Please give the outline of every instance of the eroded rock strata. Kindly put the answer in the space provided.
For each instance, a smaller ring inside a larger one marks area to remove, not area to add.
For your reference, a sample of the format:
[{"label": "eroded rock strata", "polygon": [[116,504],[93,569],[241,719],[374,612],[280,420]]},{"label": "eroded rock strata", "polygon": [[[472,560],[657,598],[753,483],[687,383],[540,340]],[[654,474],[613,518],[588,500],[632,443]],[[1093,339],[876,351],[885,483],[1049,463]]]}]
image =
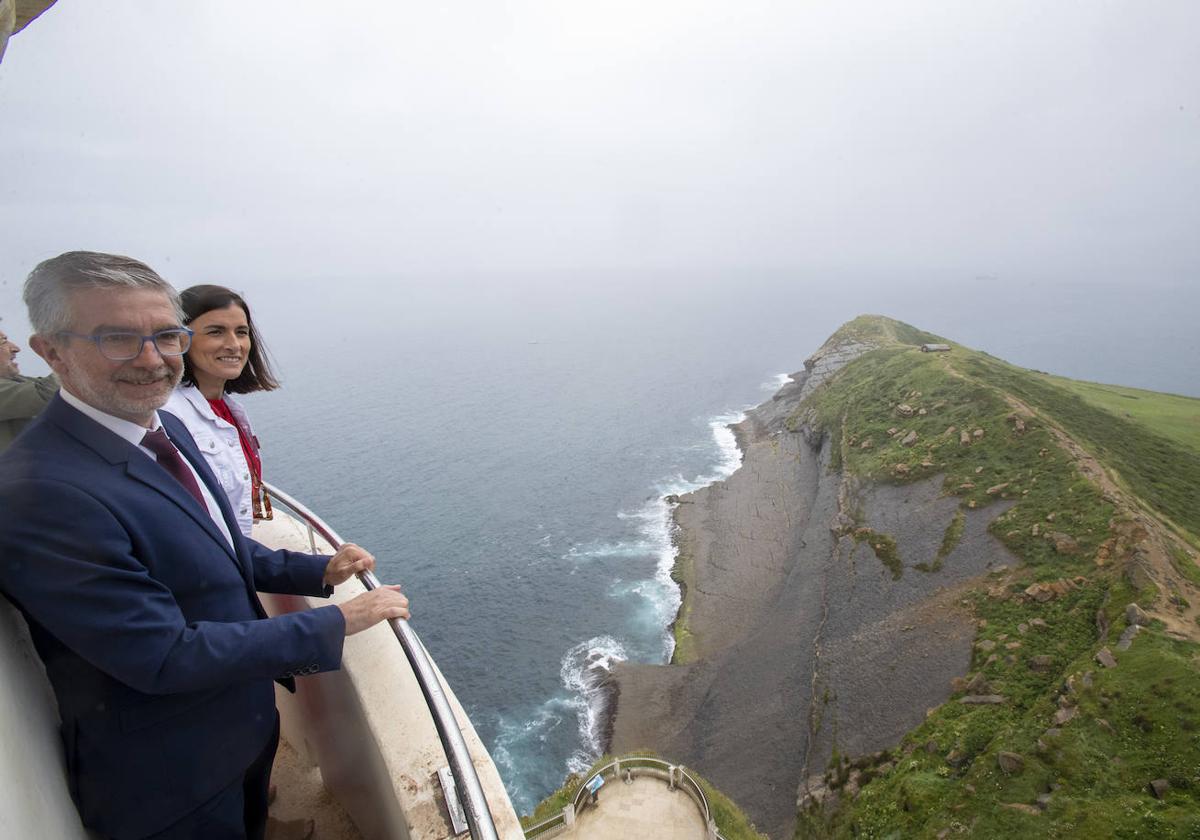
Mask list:
[{"label": "eroded rock strata", "polygon": [[[835,746],[841,754],[862,754],[891,746],[949,696],[951,680],[966,672],[975,631],[970,614],[960,604],[959,586],[994,567],[1015,562],[986,526],[1010,505],[999,503],[965,513],[961,538],[933,573],[930,569],[957,508],[956,499],[941,496],[941,476],[906,485],[857,485],[830,468],[832,442],[804,423],[799,404],[835,371],[870,348],[869,344],[845,342],[823,347],[773,399],[758,407],[735,430],[744,453],[743,466],[728,479],[681,498],[675,512],[682,576],[686,590],[687,663],[661,666],[622,663],[613,674],[619,690],[610,746],[615,753],[646,747],[693,767],[730,795],[771,838],[790,838],[794,830],[797,795],[810,775],[823,772]],[[891,536],[897,545],[891,565],[882,561],[861,528]]]}]

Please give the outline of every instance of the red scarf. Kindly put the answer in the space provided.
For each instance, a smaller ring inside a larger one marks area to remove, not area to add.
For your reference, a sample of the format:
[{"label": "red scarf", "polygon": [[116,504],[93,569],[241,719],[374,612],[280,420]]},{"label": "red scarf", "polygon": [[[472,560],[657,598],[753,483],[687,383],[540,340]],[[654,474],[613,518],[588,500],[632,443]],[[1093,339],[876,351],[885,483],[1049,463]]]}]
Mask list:
[{"label": "red scarf", "polygon": [[237,429],[241,446],[252,479],[252,496],[255,519],[270,518],[269,506],[264,516],[260,456],[259,458],[257,440],[241,422],[235,417],[224,398],[208,399],[209,404],[217,416],[229,423]]}]

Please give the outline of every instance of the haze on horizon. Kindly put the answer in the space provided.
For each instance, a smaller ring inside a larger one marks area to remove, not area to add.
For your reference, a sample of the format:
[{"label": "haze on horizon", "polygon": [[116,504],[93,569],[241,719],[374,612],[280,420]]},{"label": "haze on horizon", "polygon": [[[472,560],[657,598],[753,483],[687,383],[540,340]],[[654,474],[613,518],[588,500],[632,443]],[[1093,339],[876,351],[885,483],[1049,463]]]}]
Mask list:
[{"label": "haze on horizon", "polygon": [[[898,3],[661,2],[653,4],[461,3],[437,7],[374,3],[338,15],[325,3],[173,4],[60,2],[11,41],[0,74],[0,311],[6,331],[22,340],[27,332],[18,287],[39,260],[75,248],[117,251],[143,258],[179,286],[216,281],[247,290],[253,301],[285,286],[344,297],[356,311],[431,311],[481,299],[495,318],[530,304],[587,306],[617,290],[678,300],[682,290],[699,295],[838,283],[903,288],[916,298],[955,284],[1077,288],[1082,302],[1094,291],[1159,289],[1159,307],[1200,280],[1200,50],[1200,6],[1192,2],[967,4],[926,0]],[[284,309],[302,304],[272,297]]]}]

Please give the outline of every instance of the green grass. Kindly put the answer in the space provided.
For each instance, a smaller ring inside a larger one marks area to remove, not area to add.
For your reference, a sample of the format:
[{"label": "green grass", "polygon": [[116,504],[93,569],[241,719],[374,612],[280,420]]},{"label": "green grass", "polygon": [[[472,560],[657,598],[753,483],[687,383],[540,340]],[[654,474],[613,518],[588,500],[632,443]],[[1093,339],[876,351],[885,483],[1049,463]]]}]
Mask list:
[{"label": "green grass", "polygon": [[[971,600],[981,625],[973,657],[970,672],[986,677],[988,691],[1007,698],[1003,705],[964,705],[955,694],[906,737],[894,768],[863,783],[860,794],[834,814],[801,813],[796,837],[932,838],[947,828],[951,837],[1200,837],[1200,647],[1145,630],[1110,672],[1096,664],[1096,615],[1103,611],[1111,627],[1110,646],[1124,627],[1124,606],[1147,595],[1133,591],[1117,569],[1092,563],[1117,511],[1078,471],[1041,420],[1021,416],[1023,431],[1003,395],[1009,392],[1049,417],[1116,471],[1131,491],[1194,535],[1200,534],[1200,451],[1191,444],[1185,417],[1196,401],[1123,389],[1103,393],[1017,368],[956,344],[951,354],[923,354],[894,340],[850,364],[803,406],[834,441],[837,466],[876,483],[903,483],[944,474],[944,491],[961,502],[933,561],[916,568],[934,572],[962,538],[962,512],[1004,499],[1015,503],[989,527],[1023,563],[1001,598],[990,596],[982,585]],[[1078,716],[1044,752],[1037,743],[1051,724],[1066,677],[1094,671],[1093,686],[1077,694]],[[1080,579],[1084,581],[1046,604],[1018,596],[1030,582]],[[1018,752],[1026,761],[1022,773],[1006,776],[996,764],[999,751]],[[1181,574],[1200,584],[1200,567],[1182,550],[1173,559]],[[1053,788],[1046,811],[1035,816],[1002,806],[1007,803],[1030,805]],[[1155,778],[1168,778],[1172,789],[1161,802],[1146,787]],[[1138,410],[1117,413],[1103,400],[1131,400],[1138,396]],[[1047,532],[1070,537],[1059,552]],[[898,334],[892,326],[874,326],[876,337]],[[898,442],[910,430],[919,437],[911,448]],[[912,416],[902,417],[901,404],[914,408]]]},{"label": "green grass", "polygon": [[[815,408],[820,426],[843,441],[842,467],[871,481],[897,484],[943,474],[945,492],[958,497],[964,509],[983,508],[1002,498],[1017,504],[992,525],[992,532],[1046,580],[1089,569],[1096,550],[1108,535],[1108,522],[1114,511],[1091,483],[1084,479],[1057,445],[1050,431],[1035,420],[1025,418],[1025,431],[1018,431],[1009,406],[992,386],[947,373],[949,357],[891,345],[868,353],[847,367],[802,408]],[[1050,531],[1070,536],[1079,546],[1074,554],[1061,554],[1046,536]],[[900,441],[909,430],[918,433],[917,444],[905,448]],[[897,412],[902,404],[927,413],[904,417]],[[961,445],[960,432],[967,430],[971,444]],[[957,366],[968,351],[959,350],[953,361]],[[800,410],[791,423],[799,423]],[[860,448],[869,439],[872,447]]]},{"label": "green grass", "polygon": [[1129,418],[1117,415],[1088,401],[1072,391],[1052,383],[1047,379],[980,354],[973,354],[964,360],[964,371],[991,385],[1009,392],[1050,416],[1105,464],[1116,471],[1127,486],[1139,497],[1193,535],[1200,535],[1200,505],[1197,501],[1200,484],[1200,451],[1183,445]]},{"label": "green grass", "polygon": [[573,802],[581,784],[596,769],[612,759],[606,755],[590,767],[587,773],[581,776],[575,773],[568,775],[563,785],[537,804],[532,814],[520,817],[521,826],[525,829],[542,822],[558,814],[568,805]]},{"label": "green grass", "polygon": [[1186,551],[1177,548],[1172,551],[1171,556],[1172,565],[1180,575],[1195,585],[1200,586],[1200,566],[1197,566],[1196,560],[1191,557]]},{"label": "green grass", "polygon": [[954,512],[954,517],[946,527],[946,533],[942,534],[942,545],[937,547],[937,555],[934,559],[934,565],[930,566],[930,571],[941,571],[942,565],[962,540],[962,531],[966,526],[967,517],[959,509]]},{"label": "green grass", "polygon": [[1200,399],[1121,386],[1086,382],[1045,374],[1037,374],[1044,382],[1072,392],[1087,402],[1118,416],[1133,420],[1157,434],[1200,453]]},{"label": "green grass", "polygon": [[[1004,397],[1011,393],[1066,431],[1116,473],[1129,490],[1174,522],[1195,545],[1200,545],[1200,431],[1194,426],[1197,400],[1076,382],[1025,371],[956,344],[949,354],[921,354],[913,345],[946,340],[889,319],[867,316],[846,324],[834,337],[882,344],[843,369],[788,420],[793,429],[812,408],[818,426],[833,440],[831,469],[851,472],[868,482],[900,484],[942,475],[944,493],[957,499],[960,508],[945,531],[936,557],[916,568],[933,573],[961,541],[966,512],[1005,500],[1011,507],[995,517],[989,529],[1021,562],[1004,590],[994,576],[967,598],[981,624],[969,672],[983,675],[1003,705],[964,705],[959,692],[930,714],[889,757],[893,768],[866,767],[860,793],[833,814],[800,813],[796,837],[933,838],[948,828],[950,837],[1200,838],[1200,647],[1145,629],[1110,671],[1094,662],[1095,651],[1121,633],[1125,605],[1153,594],[1133,591],[1117,566],[1098,567],[1093,561],[1118,513],[1059,447],[1053,431],[1037,418],[1016,417]],[[869,544],[897,578],[902,570],[898,547],[888,535],[861,528],[850,535]],[[1069,676],[1078,713],[1054,740],[1045,738]],[[1065,593],[1043,604],[1020,596],[1027,585],[1048,581],[1071,581]],[[730,813],[717,820],[729,840],[759,837],[730,802]],[[1200,566],[1183,550],[1172,558],[1181,575],[1200,586]],[[1022,772],[1006,776],[996,762],[1000,751],[1017,752],[1026,762]],[[1043,812],[1033,815],[1003,807],[1008,803],[1031,806],[1048,791],[1052,795]],[[581,780],[577,779],[544,809],[548,816],[571,799]],[[1162,801],[1152,796],[1146,785],[1162,777],[1172,786]],[[677,658],[691,656],[689,637],[677,626]],[[1097,639],[1097,614],[1103,613],[1112,631],[1104,643]],[[713,814],[722,813],[724,798],[712,792]],[[846,767],[840,760],[829,777],[845,779]],[[900,442],[909,431],[918,437],[911,447]],[[1089,689],[1078,678],[1093,671]]]},{"label": "green grass", "polygon": [[[976,613],[985,620],[978,639],[997,643],[993,651],[976,650],[970,672],[983,672],[992,690],[1008,699],[1003,706],[966,706],[954,696],[904,739],[893,771],[876,777],[828,823],[815,814],[801,814],[797,837],[874,838],[931,838],[944,828],[986,838],[1065,837],[1200,837],[1200,647],[1144,630],[1127,652],[1117,652],[1118,668],[1109,672],[1095,663],[1095,613],[1103,608],[1114,628],[1121,628],[1124,605],[1137,597],[1126,584],[1105,579],[1092,582],[1048,604],[1034,604],[976,595]],[[1038,741],[1050,726],[1066,676],[1093,671],[1093,687],[1077,689],[1078,717],[1065,725],[1049,751],[1039,751]],[[1057,785],[1046,813],[1034,817],[1001,807],[1003,803],[1032,804]],[[1021,754],[1026,769],[1011,777],[999,770],[996,755],[1003,750]],[[1151,795],[1146,784],[1157,778],[1167,778],[1173,788],[1162,803]],[[1042,672],[1028,667],[1034,656],[1050,656],[1051,666]],[[1048,627],[1030,626],[1032,618],[1041,618]],[[930,741],[937,746],[932,754],[924,749]],[[1004,645],[1021,642],[1014,651]],[[954,765],[946,760],[956,750]]]},{"label": "green grass", "polygon": [[851,534],[856,543],[866,542],[883,565],[890,571],[893,580],[898,580],[902,577],[903,567],[902,562],[899,556],[897,543],[892,536],[866,528],[857,528]]},{"label": "green grass", "polygon": [[958,545],[961,540],[965,525],[965,515],[960,508],[955,514],[951,522],[947,527],[943,536],[943,540],[932,564],[921,563],[916,566],[918,570],[930,572],[940,571],[946,559]]},{"label": "green grass", "polygon": [[690,555],[683,547],[679,547],[677,556],[671,572],[671,578],[680,588],[681,602],[671,626],[675,643],[670,664],[684,664],[694,661],[697,657],[695,649],[695,637],[689,628],[689,623],[692,605],[687,581],[691,574],[692,559]]},{"label": "green grass", "polygon": [[831,341],[850,340],[880,344],[900,344],[916,346],[928,343],[949,343],[946,339],[918,329],[910,325],[885,316],[871,315],[862,315],[841,326],[830,339]]}]

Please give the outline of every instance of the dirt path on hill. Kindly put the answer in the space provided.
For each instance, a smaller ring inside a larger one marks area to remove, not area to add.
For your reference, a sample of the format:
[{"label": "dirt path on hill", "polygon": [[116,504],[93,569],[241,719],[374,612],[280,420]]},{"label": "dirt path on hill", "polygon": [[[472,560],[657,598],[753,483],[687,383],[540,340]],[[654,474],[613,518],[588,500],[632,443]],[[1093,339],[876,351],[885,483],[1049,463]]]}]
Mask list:
[{"label": "dirt path on hill", "polygon": [[1193,642],[1200,642],[1200,589],[1176,569],[1173,554],[1177,551],[1193,554],[1140,498],[1123,488],[1104,465],[1053,421],[1014,396],[1007,395],[1007,403],[1025,417],[1036,417],[1045,423],[1062,449],[1067,452],[1083,476],[1098,487],[1105,497],[1118,511],[1110,530],[1113,534],[1097,558],[1097,565],[1106,565],[1112,562],[1126,562],[1134,565],[1157,586],[1160,596],[1146,612],[1165,623],[1168,633]]},{"label": "dirt path on hill", "polygon": [[[1160,595],[1147,612],[1164,623],[1169,634],[1189,641],[1200,642],[1200,589],[1176,568],[1174,554],[1181,551],[1195,563],[1195,553],[1159,518],[1158,514],[1134,494],[1125,489],[1103,464],[1050,417],[1010,394],[996,389],[1017,414],[1042,421],[1083,476],[1100,490],[1105,499],[1116,507],[1116,515],[1110,528],[1111,536],[1096,559],[1097,565],[1128,563],[1136,569],[1132,576],[1135,584],[1139,576],[1153,583]],[[945,358],[943,367],[948,374],[964,379],[970,379]]]}]

